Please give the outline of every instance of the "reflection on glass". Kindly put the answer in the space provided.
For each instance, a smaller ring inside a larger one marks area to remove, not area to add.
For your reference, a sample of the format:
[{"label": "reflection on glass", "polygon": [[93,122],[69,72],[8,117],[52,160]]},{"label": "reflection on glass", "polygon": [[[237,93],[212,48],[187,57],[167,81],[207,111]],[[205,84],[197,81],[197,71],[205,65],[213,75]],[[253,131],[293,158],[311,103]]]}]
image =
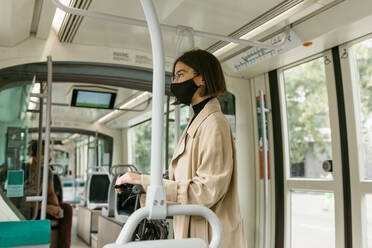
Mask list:
[{"label": "reflection on glass", "polygon": [[367,206],[366,210],[367,216],[367,240],[368,248],[372,248],[372,196],[371,194],[367,194],[369,195],[366,195],[366,200]]},{"label": "reflection on glass", "polygon": [[[30,171],[28,150],[29,142],[32,138],[27,129],[32,126],[31,114],[27,113],[29,94],[31,91],[31,85],[17,86],[19,87],[10,88],[0,91],[0,192],[4,197],[9,196],[9,201],[19,210],[21,214],[28,218],[31,214],[31,210],[25,202],[25,196],[27,196],[29,192],[25,182],[28,180]],[[24,191],[19,194],[13,194],[7,184],[8,182],[8,175],[12,173],[11,170],[23,170],[23,176]]]},{"label": "reflection on glass", "polygon": [[287,115],[290,156],[290,173],[291,177],[311,178],[331,178],[332,174],[323,170],[322,165],[323,161],[332,159],[331,144],[331,132],[329,118],[328,99],[325,78],[324,58],[319,58],[284,71],[285,91],[286,97]]},{"label": "reflection on glass", "polygon": [[353,49],[357,62],[358,75],[359,95],[359,109],[361,124],[361,142],[360,140],[363,157],[359,159],[361,160],[361,165],[364,171],[364,179],[372,179],[372,39],[369,39],[354,46]]},{"label": "reflection on glass", "polygon": [[330,248],[335,247],[335,227],[334,194],[329,192],[291,192],[291,248]]}]

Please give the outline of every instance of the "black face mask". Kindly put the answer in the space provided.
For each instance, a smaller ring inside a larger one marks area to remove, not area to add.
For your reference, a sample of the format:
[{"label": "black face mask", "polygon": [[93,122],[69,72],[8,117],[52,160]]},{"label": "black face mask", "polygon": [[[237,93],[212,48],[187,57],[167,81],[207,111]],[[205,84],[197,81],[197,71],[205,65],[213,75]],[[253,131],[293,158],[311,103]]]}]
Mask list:
[{"label": "black face mask", "polygon": [[190,105],[193,95],[194,95],[198,88],[194,82],[193,78],[181,83],[172,83],[171,86],[171,91],[175,97],[176,97],[179,102],[188,105]]}]

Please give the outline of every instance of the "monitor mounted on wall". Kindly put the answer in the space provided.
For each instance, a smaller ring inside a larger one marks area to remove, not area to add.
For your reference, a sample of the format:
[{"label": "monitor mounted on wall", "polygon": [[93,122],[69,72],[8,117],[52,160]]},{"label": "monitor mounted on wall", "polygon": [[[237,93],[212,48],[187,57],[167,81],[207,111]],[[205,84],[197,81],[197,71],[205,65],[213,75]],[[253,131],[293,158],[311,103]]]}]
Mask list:
[{"label": "monitor mounted on wall", "polygon": [[114,107],[116,97],[116,93],[114,92],[105,91],[101,91],[90,89],[76,89],[76,88],[72,90],[71,105],[71,106],[80,107],[92,108],[105,109],[113,109]]}]

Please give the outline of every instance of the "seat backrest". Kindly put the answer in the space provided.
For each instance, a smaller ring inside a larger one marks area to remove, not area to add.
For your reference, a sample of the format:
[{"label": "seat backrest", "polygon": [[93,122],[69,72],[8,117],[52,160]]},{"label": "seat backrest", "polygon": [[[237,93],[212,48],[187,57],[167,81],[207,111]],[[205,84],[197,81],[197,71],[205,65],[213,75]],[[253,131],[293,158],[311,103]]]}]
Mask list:
[{"label": "seat backrest", "polygon": [[109,187],[110,183],[109,175],[107,173],[101,172],[94,172],[89,175],[89,177],[87,187],[87,202],[88,208],[93,208],[107,206],[108,196]]},{"label": "seat backrest", "polygon": [[111,176],[110,185],[108,191],[108,206],[103,209],[102,215],[109,217],[114,217],[115,213],[115,195],[116,193],[114,187],[117,177],[115,176]]},{"label": "seat backrest", "polygon": [[62,183],[59,175],[58,175],[54,173],[53,174],[53,178],[54,190],[57,196],[59,202],[62,202],[63,200],[63,192]]}]

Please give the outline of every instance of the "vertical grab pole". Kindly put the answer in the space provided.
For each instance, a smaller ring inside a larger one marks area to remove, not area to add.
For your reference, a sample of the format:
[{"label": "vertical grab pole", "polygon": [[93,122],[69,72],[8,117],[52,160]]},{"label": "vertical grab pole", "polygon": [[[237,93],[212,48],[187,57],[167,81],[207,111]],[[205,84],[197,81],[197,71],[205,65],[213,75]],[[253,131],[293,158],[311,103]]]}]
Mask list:
[{"label": "vertical grab pole", "polygon": [[165,154],[165,169],[168,170],[169,166],[168,162],[169,150],[169,124],[170,118],[169,120],[170,108],[170,96],[167,96],[166,114],[166,132]]},{"label": "vertical grab pole", "polygon": [[163,187],[162,182],[163,151],[163,132],[164,128],[163,124],[164,112],[165,73],[164,60],[164,54],[162,36],[159,23],[158,18],[151,0],[141,0],[141,4],[143,8],[146,18],[148,24],[152,47],[153,63],[153,96],[152,119],[152,129],[151,152],[151,183],[147,190],[146,207],[149,207],[149,215],[150,219],[155,218],[162,219],[166,217],[166,202],[165,191]]},{"label": "vertical grab pole", "polygon": [[[36,188],[37,186],[36,192],[36,196],[39,196],[40,194],[41,168],[42,147],[43,124],[43,110],[44,98],[40,96],[39,101],[39,121],[38,138],[37,157],[37,181]],[[38,212],[38,207],[39,203],[35,202],[34,214],[32,219],[36,219]],[[43,85],[42,81],[39,82],[40,86],[40,90],[39,93],[41,94],[45,93],[43,91]]]},{"label": "vertical grab pole", "polygon": [[45,219],[46,217],[47,194],[48,190],[48,185],[49,159],[49,149],[50,135],[51,113],[52,90],[52,60],[51,56],[47,56],[47,65],[48,69],[47,76],[47,86],[46,109],[46,117],[45,140],[44,161],[43,174],[42,197],[43,197],[41,211],[41,219]]},{"label": "vertical grab pole", "polygon": [[174,147],[174,151],[175,149],[175,148],[180,138],[180,105],[176,105],[175,108],[175,134]]},{"label": "vertical grab pole", "polygon": [[268,246],[268,236],[269,216],[269,198],[268,177],[268,167],[267,154],[268,148],[267,144],[266,121],[266,112],[268,112],[266,108],[265,109],[264,98],[264,94],[262,90],[259,91],[260,99],[261,123],[261,127],[263,140],[263,162],[264,192],[264,209],[263,242],[263,248],[267,248]]},{"label": "vertical grab pole", "polygon": [[[174,151],[176,147],[180,138],[180,105],[178,104],[179,105],[175,105],[175,132],[174,147]],[[180,51],[183,40],[183,36],[180,35],[178,38],[176,46],[176,59],[180,57],[181,53]]]}]

